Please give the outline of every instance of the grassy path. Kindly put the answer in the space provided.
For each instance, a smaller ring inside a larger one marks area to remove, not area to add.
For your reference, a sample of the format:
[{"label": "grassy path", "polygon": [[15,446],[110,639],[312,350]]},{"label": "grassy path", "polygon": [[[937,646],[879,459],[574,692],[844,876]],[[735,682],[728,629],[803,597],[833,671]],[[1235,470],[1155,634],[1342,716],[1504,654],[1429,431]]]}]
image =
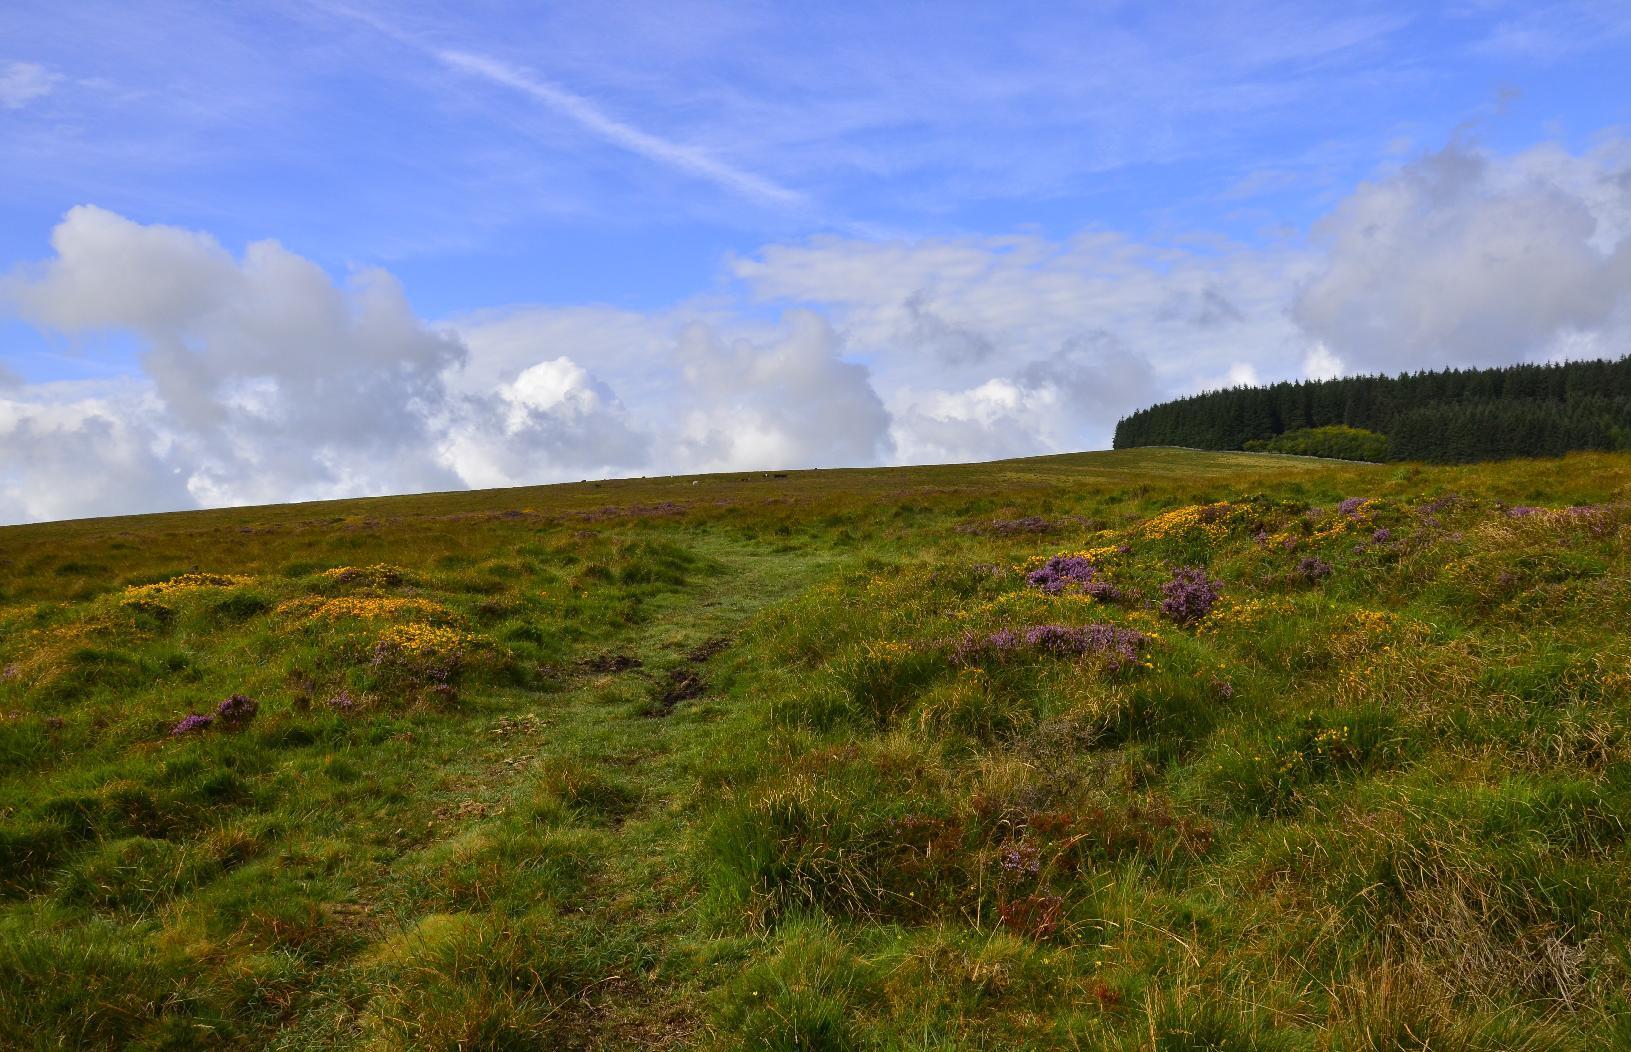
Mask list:
[{"label": "grassy path", "polygon": [[[328,922],[360,929],[359,949],[324,975],[318,992],[279,1035],[278,1048],[354,1047],[385,1031],[438,1046],[464,1035],[484,1040],[481,1012],[559,1048],[692,1047],[699,1036],[696,895],[687,843],[694,843],[699,765],[706,765],[725,704],[709,682],[729,662],[734,638],[757,612],[808,587],[838,566],[831,552],[786,551],[708,538],[695,549],[716,565],[710,575],[653,603],[648,622],[575,655],[569,684],[561,693],[506,692],[454,738],[426,741],[412,758],[415,798],[401,812],[430,815],[422,830],[399,826],[404,848],[358,883],[356,901],[331,907]],[[459,971],[464,953],[494,950],[472,931],[530,921],[542,910],[563,953],[583,966],[535,991]]]}]

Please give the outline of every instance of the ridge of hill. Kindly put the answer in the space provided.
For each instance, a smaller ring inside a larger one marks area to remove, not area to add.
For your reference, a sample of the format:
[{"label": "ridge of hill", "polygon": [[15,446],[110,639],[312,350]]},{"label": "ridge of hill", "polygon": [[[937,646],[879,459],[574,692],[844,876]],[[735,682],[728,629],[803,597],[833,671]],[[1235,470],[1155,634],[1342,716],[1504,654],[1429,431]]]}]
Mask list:
[{"label": "ridge of hill", "polygon": [[1286,1048],[1582,1049],[1629,1043],[1631,760],[1631,455],[1603,453],[1465,467],[1351,464],[1260,454],[1141,449],[958,466],[693,476],[40,524],[0,529],[0,1046],[23,1048]]}]

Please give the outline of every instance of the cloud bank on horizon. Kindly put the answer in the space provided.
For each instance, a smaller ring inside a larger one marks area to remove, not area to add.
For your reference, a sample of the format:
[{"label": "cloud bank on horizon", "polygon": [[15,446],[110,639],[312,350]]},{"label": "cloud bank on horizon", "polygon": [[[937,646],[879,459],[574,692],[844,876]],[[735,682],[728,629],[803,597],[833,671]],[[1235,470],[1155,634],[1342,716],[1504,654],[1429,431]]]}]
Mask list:
[{"label": "cloud bank on horizon", "polygon": [[[1198,65],[1174,61],[1202,45],[1181,21],[1125,27],[1110,13],[1079,12],[1113,69],[1068,76],[1040,28],[1012,30],[979,48],[953,30],[884,77],[881,56],[841,35],[824,42],[864,91],[830,82],[814,57],[787,47],[785,69],[740,57],[743,40],[776,41],[796,28],[709,9],[623,8],[629,44],[567,18],[548,54],[496,53],[446,11],[313,6],[285,32],[324,41],[353,63],[273,75],[252,41],[215,9],[176,8],[222,46],[164,86],[128,53],[75,69],[54,46],[84,24],[34,32],[39,52],[0,61],[0,132],[14,131],[0,209],[41,234],[0,238],[0,447],[0,522],[393,492],[719,470],[971,460],[1105,446],[1117,417],[1157,399],[1235,382],[1627,353],[1631,342],[1631,136],[1584,103],[1568,112],[1595,125],[1573,137],[1554,122],[1503,144],[1502,116],[1464,110],[1402,135],[1398,116],[1379,111],[1348,153],[1309,138],[1292,92],[1422,87],[1432,74],[1401,51],[1408,9],[1344,7],[1342,17],[1255,4],[1229,10],[1275,30]],[[383,204],[354,203],[334,156],[257,107],[314,93],[364,102],[383,86],[419,92],[456,119],[453,166],[421,143],[364,142]],[[1622,42],[1631,24],[1605,5],[1486,11],[1457,44],[1473,62],[1514,75]],[[215,155],[193,137],[247,120],[266,136]],[[151,123],[139,140],[85,134],[94,116],[127,113]],[[519,172],[554,200],[503,209]],[[225,82],[242,89],[180,110],[176,96]],[[246,236],[242,207],[289,224]],[[969,128],[1026,156],[971,148]],[[462,167],[483,148],[499,152],[492,172]],[[109,184],[100,169],[127,161],[131,185]],[[1221,123],[1255,144],[1244,152],[1212,130]],[[92,4],[66,21],[122,17]],[[403,241],[380,237],[385,215],[401,223]],[[256,190],[231,172],[279,182]],[[656,60],[631,66],[622,45]],[[1035,62],[995,62],[1005,48]]]}]

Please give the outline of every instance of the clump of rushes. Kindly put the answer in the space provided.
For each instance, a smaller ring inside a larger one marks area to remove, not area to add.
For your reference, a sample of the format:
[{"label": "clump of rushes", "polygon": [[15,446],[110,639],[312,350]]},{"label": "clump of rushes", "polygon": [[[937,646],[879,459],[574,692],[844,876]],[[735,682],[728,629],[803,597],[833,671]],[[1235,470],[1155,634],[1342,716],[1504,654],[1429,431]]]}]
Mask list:
[{"label": "clump of rushes", "polygon": [[1162,586],[1163,599],[1160,607],[1163,614],[1178,624],[1187,625],[1197,622],[1209,615],[1220,595],[1219,582],[1211,579],[1203,568],[1191,566],[1178,568],[1174,572],[1172,580]]},{"label": "clump of rushes", "polygon": [[1112,599],[1119,596],[1119,590],[1109,582],[1100,577],[1098,568],[1084,555],[1057,555],[1049,558],[1042,566],[1026,574],[1026,583],[1050,595],[1057,595],[1069,588],[1098,599]]}]

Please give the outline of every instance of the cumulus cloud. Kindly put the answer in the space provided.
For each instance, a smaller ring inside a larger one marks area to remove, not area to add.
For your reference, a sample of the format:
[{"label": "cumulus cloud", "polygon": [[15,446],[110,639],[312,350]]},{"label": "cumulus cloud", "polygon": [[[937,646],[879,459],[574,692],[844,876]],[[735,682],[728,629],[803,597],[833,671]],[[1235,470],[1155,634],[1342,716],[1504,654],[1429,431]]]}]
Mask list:
[{"label": "cumulus cloud", "polygon": [[949,463],[1013,457],[1053,448],[1058,437],[1052,432],[1053,418],[1059,406],[1058,393],[1050,388],[1029,388],[1007,378],[993,378],[970,388],[952,391],[905,392],[894,414],[891,438],[902,463]]},{"label": "cumulus cloud", "polygon": [[[454,327],[434,327],[415,317],[394,277],[380,270],[360,270],[339,284],[315,264],[270,241],[252,243],[237,257],[205,233],[144,223],[83,205],[70,211],[52,234],[53,256],[0,278],[0,302],[36,327],[76,337],[106,331],[132,335],[141,345],[141,376],[130,381],[136,395],[121,401],[52,399],[41,388],[15,383],[4,418],[0,514],[16,519],[113,510],[280,501],[383,492],[544,482],[591,476],[705,469],[876,462],[889,453],[889,418],[863,364],[845,359],[839,333],[813,312],[790,310],[780,325],[715,326],[701,310],[654,317],[598,308],[520,311],[463,319]],[[83,463],[77,480],[47,488],[35,464]]]},{"label": "cumulus cloud", "polygon": [[0,521],[9,522],[77,516],[117,514],[174,509],[191,503],[183,470],[167,455],[162,438],[140,424],[143,411],[139,397],[118,401],[92,398],[63,402],[23,401],[0,397]]},{"label": "cumulus cloud", "polygon": [[[44,329],[76,336],[105,330],[135,335],[142,348],[141,397],[116,404],[80,401],[73,409],[39,407],[40,393],[19,387],[8,424],[0,483],[10,495],[5,513],[16,519],[105,510],[282,501],[357,494],[534,482],[630,469],[645,463],[650,439],[631,424],[613,392],[570,359],[533,344],[531,360],[518,353],[490,383],[473,385],[462,377],[471,355],[459,337],[416,318],[395,278],[380,270],[360,270],[339,284],[315,264],[270,241],[252,243],[237,258],[205,233],[139,223],[97,207],[72,208],[52,234],[53,257],[16,271],[0,283],[0,295],[17,315]],[[45,487],[33,464],[43,443],[84,464],[80,480]]]},{"label": "cumulus cloud", "polygon": [[469,411],[467,424],[450,430],[442,449],[442,458],[469,486],[507,486],[558,478],[598,476],[632,472],[648,463],[652,436],[638,428],[612,391],[571,359],[563,356],[531,364],[489,398],[473,397],[463,405]]},{"label": "cumulus cloud", "polygon": [[975,364],[989,359],[995,351],[995,345],[988,336],[974,329],[953,324],[936,312],[925,291],[920,290],[907,297],[902,306],[905,316],[900,338],[905,345],[922,350],[935,357],[952,364]]},{"label": "cumulus cloud", "polygon": [[69,334],[114,330],[135,334],[144,346],[143,366],[166,422],[195,459],[188,487],[206,503],[280,500],[458,485],[459,479],[432,456],[431,427],[446,402],[442,374],[466,354],[458,341],[427,328],[413,315],[396,281],[382,271],[361,271],[338,287],[320,267],[270,241],[252,243],[237,260],[209,236],[172,227],[142,225],[98,207],[74,207],[53,232],[54,258],[10,276],[0,290],[21,316],[39,326]]},{"label": "cumulus cloud", "polygon": [[1496,364],[1548,356],[1556,343],[1625,327],[1631,298],[1631,244],[1609,206],[1624,204],[1623,171],[1556,165],[1556,158],[1532,154],[1503,165],[1468,147],[1454,145],[1416,160],[1391,177],[1362,185],[1315,229],[1316,242],[1325,250],[1326,264],[1295,300],[1293,316],[1325,349],[1351,366],[1390,371],[1436,365]]},{"label": "cumulus cloud", "polygon": [[1119,416],[1168,393],[1193,389],[1207,376],[1224,376],[1245,348],[1270,360],[1303,341],[1284,312],[1286,289],[1306,271],[1306,262],[1292,253],[1253,253],[1239,245],[1214,253],[1173,250],[1093,231],[1060,243],[1035,236],[944,239],[882,245],[857,239],[822,238],[797,246],[772,246],[734,269],[758,299],[810,304],[830,316],[871,364],[893,415],[891,434],[898,459],[913,462],[991,457],[1105,446]]},{"label": "cumulus cloud", "polygon": [[775,465],[794,467],[874,463],[888,451],[889,416],[871,383],[867,367],[840,357],[841,341],[828,320],[812,312],[799,310],[787,313],[782,331],[767,343],[728,337],[704,323],[687,324],[680,336],[676,355],[689,393],[675,463],[716,470]]},{"label": "cumulus cloud", "polygon": [[830,237],[770,246],[730,262],[730,285],[654,312],[597,306],[494,308],[433,325],[415,316],[394,277],[362,269],[341,280],[270,240],[233,253],[202,232],[139,223],[89,205],[71,210],[53,233],[51,257],[0,279],[0,305],[44,330],[79,336],[108,330],[135,337],[142,348],[141,373],[116,390],[33,385],[0,369],[0,516],[8,519],[438,488],[524,484],[609,475],[984,459],[1105,446],[1119,416],[1158,399],[1209,388],[1295,377],[1623,353],[1631,332],[1631,141],[1610,136],[1583,152],[1550,145],[1502,158],[1461,143],[1384,172],[1338,203],[1306,240],[1256,245],[1199,237],[1158,245],[1099,229],[1061,240],[1029,235],[885,241]]}]

